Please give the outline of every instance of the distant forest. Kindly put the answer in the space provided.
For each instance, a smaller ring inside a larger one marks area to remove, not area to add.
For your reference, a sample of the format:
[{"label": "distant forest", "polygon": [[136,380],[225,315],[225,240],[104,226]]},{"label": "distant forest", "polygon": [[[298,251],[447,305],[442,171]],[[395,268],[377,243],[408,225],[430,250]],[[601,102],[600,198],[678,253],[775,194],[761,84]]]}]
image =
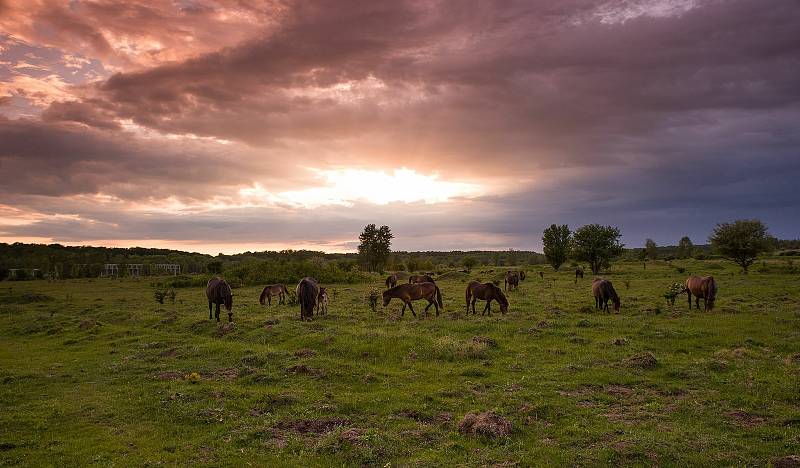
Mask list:
[{"label": "distant forest", "polygon": [[[239,275],[245,282],[264,281],[287,274],[292,278],[309,269],[329,275],[332,282],[341,278],[347,281],[357,281],[362,278],[357,253],[329,253],[305,250],[247,252],[231,255],[212,255],[174,250],[136,247],[132,248],[115,248],[50,244],[0,243],[0,281],[12,276],[16,279],[47,278],[87,278],[103,276],[105,264],[118,264],[119,276],[131,275],[128,265],[142,265],[144,274],[155,275],[169,274],[154,267],[158,264],[179,264],[181,274],[214,274]],[[386,266],[386,271],[441,271],[445,269],[460,268],[469,263],[479,266],[519,266],[545,264],[545,257],[541,253],[521,250],[500,251],[426,251],[416,252],[396,251],[392,253]],[[795,255],[800,254],[800,240],[777,240],[775,248],[782,254]],[[678,258],[678,246],[657,246],[658,258],[669,259]],[[690,255],[696,258],[713,258],[709,245],[694,245]],[[622,259],[633,260],[643,258],[643,248],[625,249]]]}]

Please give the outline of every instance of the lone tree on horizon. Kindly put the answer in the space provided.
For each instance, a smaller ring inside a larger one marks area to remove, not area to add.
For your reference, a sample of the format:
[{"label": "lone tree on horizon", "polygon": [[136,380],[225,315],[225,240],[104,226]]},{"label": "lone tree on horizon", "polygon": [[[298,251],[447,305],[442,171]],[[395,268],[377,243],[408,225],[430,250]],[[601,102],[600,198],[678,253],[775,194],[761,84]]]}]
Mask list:
[{"label": "lone tree on horizon", "polygon": [[390,247],[393,236],[389,227],[384,225],[379,228],[374,224],[368,224],[359,236],[360,244],[358,247],[359,261],[368,268],[369,271],[382,271],[391,253]]},{"label": "lone tree on horizon", "polygon": [[542,241],[544,254],[549,264],[557,271],[566,261],[569,255],[571,238],[571,232],[566,224],[559,226],[553,224],[543,231]]},{"label": "lone tree on horizon", "polygon": [[610,267],[610,260],[622,254],[624,244],[620,243],[621,234],[619,228],[611,226],[604,226],[597,224],[591,224],[582,227],[576,230],[573,235],[572,248],[573,256],[580,261],[584,261],[588,263],[593,274],[597,275],[604,268]]},{"label": "lone tree on horizon", "polygon": [[759,254],[772,251],[773,239],[768,233],[767,226],[757,219],[748,220],[737,220],[732,223],[719,223],[714,229],[709,239],[714,252],[742,267],[743,273],[747,274],[749,266],[753,263]]},{"label": "lone tree on horizon", "polygon": [[658,256],[657,245],[655,241],[649,238],[645,241],[645,254],[647,259],[653,260],[657,260]]},{"label": "lone tree on horizon", "polygon": [[691,257],[693,250],[693,244],[691,240],[688,236],[685,236],[680,239],[677,248],[676,256],[681,259]]}]

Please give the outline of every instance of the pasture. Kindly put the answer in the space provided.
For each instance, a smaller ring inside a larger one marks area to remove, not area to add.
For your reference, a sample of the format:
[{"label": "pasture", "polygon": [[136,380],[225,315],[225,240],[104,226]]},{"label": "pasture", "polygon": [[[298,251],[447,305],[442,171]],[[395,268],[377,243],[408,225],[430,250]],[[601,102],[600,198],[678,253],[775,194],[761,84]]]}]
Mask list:
[{"label": "pasture", "polygon": [[[384,289],[382,276],[369,284],[333,285],[328,315],[301,323],[298,306],[257,304],[261,285],[235,289],[233,326],[209,321],[204,288],[178,288],[176,303],[156,304],[149,279],[5,282],[0,285],[0,463],[35,466],[192,464],[276,466],[291,465],[577,465],[765,465],[800,452],[800,279],[797,274],[753,270],[747,277],[722,261],[685,261],[617,264],[606,274],[623,300],[620,314],[597,313],[590,291],[591,273],[574,285],[574,271],[567,266],[559,274],[544,266],[527,267],[528,277],[509,295],[510,312],[502,316],[496,303],[491,317],[465,313],[465,286],[470,279],[500,277],[502,272],[447,273],[438,281],[446,306],[440,317],[399,317],[400,301],[372,313],[367,300],[370,288]],[[714,274],[720,287],[714,312],[688,311],[684,294],[669,308],[662,295],[672,282],[684,280],[688,274]],[[459,424],[466,413],[492,410],[511,422],[511,434],[495,438],[459,432]],[[419,316],[425,301],[414,303]]]}]

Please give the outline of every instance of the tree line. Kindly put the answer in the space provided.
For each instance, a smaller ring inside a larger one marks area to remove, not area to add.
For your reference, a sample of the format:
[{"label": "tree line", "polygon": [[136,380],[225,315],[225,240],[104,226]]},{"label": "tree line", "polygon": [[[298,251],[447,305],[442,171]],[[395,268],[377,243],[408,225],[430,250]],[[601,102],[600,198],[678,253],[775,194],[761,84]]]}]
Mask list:
[{"label": "tree line", "polygon": [[[611,260],[621,255],[624,249],[619,228],[594,224],[583,226],[572,233],[567,225],[552,225],[544,230],[542,238],[544,254],[549,264],[557,271],[569,258],[587,263],[593,274],[598,274],[601,270],[609,268]],[[712,253],[738,264],[745,274],[759,255],[769,252],[782,245],[792,245],[790,241],[779,241],[769,234],[767,226],[758,219],[745,219],[716,225],[708,239]],[[675,249],[675,258],[687,258],[691,256],[695,247],[688,236],[683,236]],[[658,245],[651,239],[647,239],[644,248],[640,250],[640,258],[654,260],[659,258]]]}]

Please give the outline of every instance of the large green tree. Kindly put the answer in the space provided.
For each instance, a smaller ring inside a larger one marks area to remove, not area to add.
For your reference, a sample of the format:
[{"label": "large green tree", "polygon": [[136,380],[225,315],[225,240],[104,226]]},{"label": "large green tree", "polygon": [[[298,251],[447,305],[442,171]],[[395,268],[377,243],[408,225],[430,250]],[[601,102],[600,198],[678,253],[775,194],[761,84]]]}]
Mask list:
[{"label": "large green tree", "polygon": [[759,254],[767,252],[772,249],[774,242],[773,238],[768,234],[767,226],[757,219],[747,219],[743,220],[737,220],[731,223],[723,223],[717,224],[709,238],[713,251],[717,254],[739,265],[746,274],[750,265],[754,262]]},{"label": "large green tree", "polygon": [[391,252],[391,242],[393,235],[389,227],[384,225],[379,228],[374,224],[368,224],[359,236],[360,244],[358,248],[359,259],[363,265],[367,267],[370,271],[382,271],[388,259]]},{"label": "large green tree", "polygon": [[654,240],[647,238],[645,245],[645,254],[647,259],[653,260],[657,260],[658,256],[657,245]]},{"label": "large green tree", "polygon": [[683,236],[678,243],[676,255],[679,258],[687,258],[691,256],[693,252],[693,244],[688,236]]},{"label": "large green tree", "polygon": [[571,233],[567,225],[558,226],[554,224],[544,230],[542,238],[543,250],[548,263],[549,263],[557,272],[567,259],[570,251]]},{"label": "large green tree", "polygon": [[578,229],[573,233],[572,250],[573,255],[577,260],[587,262],[595,275],[600,273],[601,269],[609,268],[611,259],[622,254],[624,244],[620,243],[621,235],[619,228],[611,226],[604,226],[597,224],[589,224]]}]

